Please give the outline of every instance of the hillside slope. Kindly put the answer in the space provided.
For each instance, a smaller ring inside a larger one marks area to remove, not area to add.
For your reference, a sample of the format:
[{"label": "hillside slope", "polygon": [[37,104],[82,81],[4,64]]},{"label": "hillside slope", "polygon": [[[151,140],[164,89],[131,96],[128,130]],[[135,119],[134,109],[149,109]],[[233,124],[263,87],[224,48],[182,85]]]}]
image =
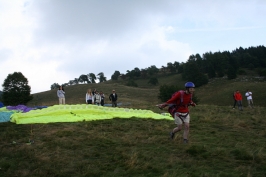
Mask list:
[{"label": "hillside slope", "polygon": [[[88,88],[93,89],[95,88],[99,91],[103,91],[106,97],[105,102],[110,103],[108,97],[112,90],[115,89],[118,95],[118,102],[124,103],[123,107],[130,104],[130,107],[141,109],[154,109],[155,105],[161,102],[158,98],[159,89],[160,85],[166,84],[169,85],[179,85],[181,89],[184,84],[184,81],[182,81],[180,74],[176,74],[172,75],[158,76],[159,85],[153,86],[148,84],[148,79],[138,79],[134,81],[138,84],[138,87],[133,87],[125,86],[125,81],[121,80],[115,81],[108,81],[103,83],[93,84],[81,84],[65,87],[66,95],[66,104],[85,104],[85,95]],[[266,106],[265,100],[266,96],[264,89],[266,85],[266,82],[260,81],[253,76],[241,76],[234,80],[228,80],[225,78],[218,78],[210,80],[208,84],[201,87],[197,88],[195,94],[200,100],[199,104],[210,105],[228,106],[232,106],[233,102],[232,94],[234,90],[238,90],[242,93],[243,99],[243,105],[247,107],[247,102],[244,94],[248,88],[253,94],[253,98],[255,106]],[[28,103],[28,106],[49,106],[53,105],[58,104],[58,100],[56,94],[56,90],[50,90],[44,92],[33,94],[34,99]]]}]

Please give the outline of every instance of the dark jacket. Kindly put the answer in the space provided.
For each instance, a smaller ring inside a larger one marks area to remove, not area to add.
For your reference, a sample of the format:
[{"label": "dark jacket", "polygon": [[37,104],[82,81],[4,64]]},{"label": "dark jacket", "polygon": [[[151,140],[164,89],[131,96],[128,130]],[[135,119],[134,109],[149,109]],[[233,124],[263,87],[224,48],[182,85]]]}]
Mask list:
[{"label": "dark jacket", "polygon": [[117,94],[115,93],[116,94],[112,94],[114,93],[110,94],[109,99],[111,101],[117,101]]}]

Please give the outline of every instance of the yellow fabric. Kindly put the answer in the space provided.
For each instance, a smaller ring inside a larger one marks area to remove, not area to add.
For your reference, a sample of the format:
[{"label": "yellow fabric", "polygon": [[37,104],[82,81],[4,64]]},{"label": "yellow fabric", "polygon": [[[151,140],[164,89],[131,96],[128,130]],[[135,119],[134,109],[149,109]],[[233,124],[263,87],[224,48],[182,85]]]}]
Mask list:
[{"label": "yellow fabric", "polygon": [[57,105],[46,108],[39,110],[32,110],[26,113],[15,113],[11,115],[11,122],[18,124],[28,124],[41,123],[64,122],[72,122],[85,121],[100,120],[116,118],[133,118],[131,117],[140,118],[146,118],[159,119],[174,120],[168,115],[164,115],[155,113],[149,110],[142,110],[126,108],[121,108],[105,107],[94,105],[79,104],[81,105]]}]

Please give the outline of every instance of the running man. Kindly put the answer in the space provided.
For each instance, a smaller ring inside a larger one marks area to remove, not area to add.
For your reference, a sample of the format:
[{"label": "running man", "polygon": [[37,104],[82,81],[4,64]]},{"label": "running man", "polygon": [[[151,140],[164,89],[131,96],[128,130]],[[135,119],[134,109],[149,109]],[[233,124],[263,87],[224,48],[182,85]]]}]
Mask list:
[{"label": "running man", "polygon": [[189,128],[190,118],[188,106],[196,106],[196,105],[192,100],[192,94],[194,93],[195,89],[194,90],[195,86],[194,83],[190,82],[186,82],[188,83],[185,83],[185,90],[176,92],[168,101],[162,104],[158,105],[159,108],[162,109],[167,106],[169,106],[168,110],[174,118],[175,124],[178,126],[174,128],[170,134],[170,139],[174,139],[175,132],[176,133],[182,130],[182,126],[184,123],[184,130],[183,137],[184,143],[188,143]]}]

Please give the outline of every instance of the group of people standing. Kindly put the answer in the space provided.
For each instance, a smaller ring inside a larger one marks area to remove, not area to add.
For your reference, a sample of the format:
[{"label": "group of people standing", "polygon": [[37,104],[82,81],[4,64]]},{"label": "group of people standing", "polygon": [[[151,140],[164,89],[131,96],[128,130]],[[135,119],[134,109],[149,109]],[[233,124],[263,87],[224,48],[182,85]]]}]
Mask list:
[{"label": "group of people standing", "polygon": [[[234,110],[237,104],[239,110],[242,111],[243,111],[242,99],[242,95],[239,90],[237,90],[233,93],[234,103],[233,108]],[[245,95],[247,98],[248,106],[251,108],[253,108],[253,104],[252,93],[248,88],[245,94]]]},{"label": "group of people standing", "polygon": [[[87,94],[86,92],[85,100],[87,104],[95,104],[99,106],[99,105],[104,106],[104,104],[105,96],[103,92],[101,90],[100,92],[95,89],[92,92],[91,89],[88,89]],[[110,94],[109,99],[111,102],[112,100],[112,107],[117,107],[117,93],[116,95],[115,90],[112,91],[114,92]]]},{"label": "group of people standing", "polygon": [[[99,106],[99,105],[104,106],[105,95],[101,90],[100,92],[95,89],[93,91],[90,89],[88,89],[85,98],[85,100],[87,104],[95,104]],[[57,92],[57,95],[59,99],[59,104],[65,104],[65,92],[63,87],[61,86],[60,86]],[[117,101],[118,97],[114,89],[113,91],[112,89],[112,93],[109,95],[109,99],[112,103],[112,107],[117,107]]]},{"label": "group of people standing", "polygon": [[103,92],[102,91],[98,92],[95,88],[92,92],[91,89],[88,89],[85,97],[85,100],[87,104],[94,104],[103,106],[104,104],[104,100],[105,96]]}]

